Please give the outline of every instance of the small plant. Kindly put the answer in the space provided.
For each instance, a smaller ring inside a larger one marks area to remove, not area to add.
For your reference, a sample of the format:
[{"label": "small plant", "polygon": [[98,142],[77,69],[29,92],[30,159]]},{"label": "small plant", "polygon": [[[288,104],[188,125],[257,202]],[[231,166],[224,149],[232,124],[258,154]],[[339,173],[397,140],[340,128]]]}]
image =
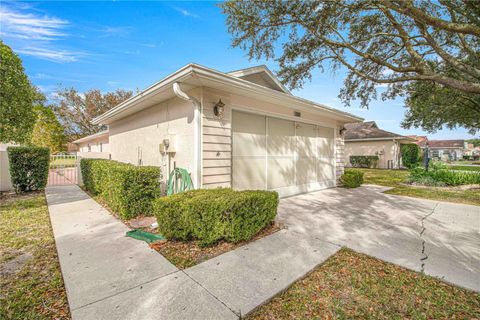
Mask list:
[{"label": "small plant", "polygon": [[363,182],[364,173],[358,170],[350,169],[346,169],[344,173],[340,178],[341,185],[347,188],[355,188],[360,186]]},{"label": "small plant", "polygon": [[49,149],[42,147],[20,146],[22,147],[8,147],[7,150],[9,162],[9,168],[13,187],[16,193],[38,190],[43,190],[46,186],[48,178],[50,155]]},{"label": "small plant", "polygon": [[352,167],[361,168],[376,168],[378,163],[379,157],[375,155],[376,156],[350,156],[350,163]]},{"label": "small plant", "polygon": [[159,198],[154,201],[154,210],[158,223],[159,232],[168,239],[188,240],[193,239],[199,240],[200,245],[208,246],[222,239],[226,241],[235,243],[252,238],[256,234],[275,219],[279,200],[277,192],[256,190],[248,191],[236,191],[225,189],[208,189],[194,190]]}]

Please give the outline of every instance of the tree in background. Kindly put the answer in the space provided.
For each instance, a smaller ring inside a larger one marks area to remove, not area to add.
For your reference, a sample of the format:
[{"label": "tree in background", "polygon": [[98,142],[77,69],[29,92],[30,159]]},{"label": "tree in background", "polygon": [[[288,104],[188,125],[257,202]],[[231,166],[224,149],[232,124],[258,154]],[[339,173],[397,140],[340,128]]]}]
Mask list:
[{"label": "tree in background", "polygon": [[[456,1],[372,0],[304,1],[300,0],[282,1],[235,1],[231,0],[220,5],[227,16],[228,31],[233,35],[232,45],[246,50],[251,59],[270,58],[277,60],[280,67],[278,75],[291,89],[300,88],[306,80],[310,80],[315,69],[336,71],[343,66],[348,72],[339,96],[347,106],[355,99],[359,99],[361,106],[366,107],[371,100],[378,98],[378,87],[383,85],[382,99],[392,99],[399,96],[407,96],[407,106],[411,111],[404,123],[405,127],[418,125],[429,131],[434,131],[446,124],[451,127],[465,126],[472,132],[479,131],[478,118],[478,98],[480,91],[480,2],[474,0]],[[453,105],[443,102],[443,97],[451,101],[458,98]],[[436,112],[423,111],[429,108],[444,110]],[[471,117],[465,117],[464,113],[475,112]]]},{"label": "tree in background", "polygon": [[21,144],[28,142],[35,120],[35,115],[33,108],[36,101],[41,96],[31,84],[28,79],[27,75],[25,74],[21,59],[6,45],[0,39],[0,142],[15,142]]},{"label": "tree in background", "polygon": [[417,166],[420,160],[420,149],[418,145],[414,144],[402,144],[401,147],[402,162],[404,166],[408,168],[412,168]]},{"label": "tree in background", "polygon": [[57,92],[59,99],[58,103],[52,108],[59,119],[65,130],[64,131],[68,141],[72,141],[81,137],[99,132],[103,129],[102,127],[91,123],[92,119],[104,113],[132,96],[132,92],[120,89],[113,92],[102,93],[99,89],[94,89],[81,93],[74,89],[74,87]]},{"label": "tree in background", "polygon": [[50,149],[50,153],[53,154],[60,151],[65,150],[66,142],[64,133],[64,129],[56,117],[51,107],[40,105],[34,106],[34,111],[36,115],[36,119],[31,136],[31,144],[40,147],[46,147]]}]

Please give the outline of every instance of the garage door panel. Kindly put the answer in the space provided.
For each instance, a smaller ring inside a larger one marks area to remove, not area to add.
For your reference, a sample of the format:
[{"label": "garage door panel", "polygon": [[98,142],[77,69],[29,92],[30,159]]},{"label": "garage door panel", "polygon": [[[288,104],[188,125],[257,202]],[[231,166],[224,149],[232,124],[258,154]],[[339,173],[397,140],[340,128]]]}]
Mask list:
[{"label": "garage door panel", "polygon": [[265,133],[266,125],[264,116],[238,112],[233,113],[234,118],[233,125],[233,156],[253,156],[264,155],[266,151],[266,142]]},{"label": "garage door panel", "polygon": [[280,188],[293,185],[295,184],[295,163],[293,158],[284,158],[274,157],[276,158],[269,157],[267,161],[268,163],[267,182],[268,180],[268,189],[273,189]]},{"label": "garage door panel", "polygon": [[297,141],[297,153],[299,157],[316,157],[317,152],[316,147],[316,126],[308,124],[301,123],[297,123],[296,129]]},{"label": "garage door panel", "polygon": [[279,156],[292,156],[293,158],[295,147],[295,125],[293,121],[272,118],[268,117],[267,119],[268,125],[267,131],[268,155]]},{"label": "garage door panel", "polygon": [[334,159],[330,158],[321,158],[317,159],[317,180],[320,182],[328,180],[334,180],[335,178],[335,172]]},{"label": "garage door panel", "polygon": [[320,157],[330,157],[328,158],[334,157],[334,132],[332,128],[320,127],[318,127],[317,136],[317,156]]},{"label": "garage door panel", "polygon": [[306,184],[317,181],[316,174],[316,157],[302,157],[297,160],[296,165],[296,184],[301,185]]},{"label": "garage door panel", "polygon": [[241,190],[250,189],[265,189],[266,184],[265,165],[265,158],[251,157],[243,157],[239,159],[234,158],[232,162],[233,166],[233,188]]}]

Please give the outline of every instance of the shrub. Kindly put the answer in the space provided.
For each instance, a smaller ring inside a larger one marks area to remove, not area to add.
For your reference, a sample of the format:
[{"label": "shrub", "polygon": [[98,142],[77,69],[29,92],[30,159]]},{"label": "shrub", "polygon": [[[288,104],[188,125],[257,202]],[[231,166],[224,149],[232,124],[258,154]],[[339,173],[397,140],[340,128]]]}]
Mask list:
[{"label": "shrub", "polygon": [[157,218],[160,233],[168,239],[177,239],[182,240],[197,239],[202,246],[210,245],[222,239],[234,243],[249,239],[274,220],[276,216],[279,201],[277,192],[254,190],[256,191],[234,191],[230,189],[210,189],[208,190],[194,190],[159,198],[154,201],[154,211]]},{"label": "shrub", "polygon": [[9,168],[11,177],[11,181],[14,188],[15,192],[19,193],[29,191],[44,189],[47,183],[48,178],[50,153],[48,148],[27,146],[29,147],[8,147],[7,150],[9,161]]},{"label": "shrub", "polygon": [[420,160],[420,150],[417,144],[402,144],[401,147],[402,162],[404,166],[408,168],[412,168],[417,166]]},{"label": "shrub", "polygon": [[113,211],[117,213],[121,219],[129,219],[141,215],[153,215],[152,206],[152,200],[160,195],[160,169],[157,167],[141,167],[109,160],[99,159],[81,159],[80,165],[83,180],[85,188],[92,193],[101,197]]},{"label": "shrub", "polygon": [[372,168],[376,168],[379,158],[378,156],[350,156],[350,162],[353,167]]},{"label": "shrub", "polygon": [[421,167],[414,168],[410,170],[409,181],[421,184],[433,186],[453,186],[469,184],[480,184],[480,172],[471,171],[467,172],[458,171],[450,169],[446,166],[442,164],[438,163],[434,163],[429,171],[425,170]]},{"label": "shrub", "polygon": [[346,169],[344,173],[340,178],[340,181],[343,186],[347,188],[354,188],[358,187],[363,183],[363,179],[364,173],[358,170],[350,169]]}]

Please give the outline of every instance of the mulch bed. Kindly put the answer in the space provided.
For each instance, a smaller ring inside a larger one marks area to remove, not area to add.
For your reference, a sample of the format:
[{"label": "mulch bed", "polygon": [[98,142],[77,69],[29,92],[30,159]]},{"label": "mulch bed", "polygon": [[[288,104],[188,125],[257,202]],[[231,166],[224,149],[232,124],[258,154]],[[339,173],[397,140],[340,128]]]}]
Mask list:
[{"label": "mulch bed", "polygon": [[150,244],[150,246],[161,254],[180,269],[188,268],[207,260],[219,255],[235,249],[248,243],[263,238],[284,228],[276,222],[263,229],[250,240],[237,243],[230,243],[225,241],[221,241],[209,247],[201,247],[197,241],[160,241]]}]

